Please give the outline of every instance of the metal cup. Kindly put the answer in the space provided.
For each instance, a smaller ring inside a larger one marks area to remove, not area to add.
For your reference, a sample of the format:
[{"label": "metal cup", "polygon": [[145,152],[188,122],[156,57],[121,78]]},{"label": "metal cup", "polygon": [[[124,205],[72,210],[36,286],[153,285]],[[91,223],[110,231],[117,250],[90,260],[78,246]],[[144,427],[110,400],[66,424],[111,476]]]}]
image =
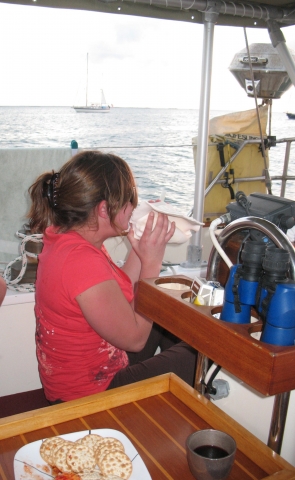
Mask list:
[{"label": "metal cup", "polygon": [[225,480],[229,475],[233,465],[236,452],[236,442],[231,436],[224,432],[212,429],[206,429],[195,432],[188,437],[186,442],[187,458],[189,467],[193,476],[198,480]]}]

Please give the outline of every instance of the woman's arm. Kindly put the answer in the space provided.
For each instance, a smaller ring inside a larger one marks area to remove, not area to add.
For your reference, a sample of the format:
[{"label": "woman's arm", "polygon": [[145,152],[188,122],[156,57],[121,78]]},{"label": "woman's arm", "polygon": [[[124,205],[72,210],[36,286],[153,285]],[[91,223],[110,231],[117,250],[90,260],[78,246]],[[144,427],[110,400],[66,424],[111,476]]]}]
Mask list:
[{"label": "woman's arm", "polygon": [[6,283],[4,279],[2,278],[4,277],[0,277],[0,305],[1,305],[5,297],[7,289]]},{"label": "woman's arm", "polygon": [[139,278],[141,269],[141,262],[138,256],[135,252],[133,248],[132,248],[124,265],[122,269],[129,277],[132,283],[133,287],[134,287]]},{"label": "woman's arm", "polygon": [[118,284],[115,280],[108,280],[90,288],[76,297],[78,303],[86,320],[95,331],[103,338],[110,343],[118,348],[128,351],[139,351],[144,347],[152,326],[152,322],[135,313],[133,305],[127,301]]}]

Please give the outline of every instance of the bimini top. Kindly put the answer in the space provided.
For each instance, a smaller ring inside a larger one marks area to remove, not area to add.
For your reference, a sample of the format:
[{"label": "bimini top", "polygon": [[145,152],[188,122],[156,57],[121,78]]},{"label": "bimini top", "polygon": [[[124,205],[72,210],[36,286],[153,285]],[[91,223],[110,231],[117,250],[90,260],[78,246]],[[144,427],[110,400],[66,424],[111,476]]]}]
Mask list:
[{"label": "bimini top", "polygon": [[277,22],[280,27],[287,26],[295,24],[295,1],[281,0],[268,0],[263,3],[258,0],[238,0],[233,1],[221,0],[5,0],[0,2],[5,3],[24,5],[28,5],[36,7],[46,7],[94,11],[108,13],[112,13],[182,21],[187,21],[191,23],[203,23],[203,17],[204,13],[209,11],[218,13],[217,25],[237,26],[259,28],[267,28],[267,22]]}]

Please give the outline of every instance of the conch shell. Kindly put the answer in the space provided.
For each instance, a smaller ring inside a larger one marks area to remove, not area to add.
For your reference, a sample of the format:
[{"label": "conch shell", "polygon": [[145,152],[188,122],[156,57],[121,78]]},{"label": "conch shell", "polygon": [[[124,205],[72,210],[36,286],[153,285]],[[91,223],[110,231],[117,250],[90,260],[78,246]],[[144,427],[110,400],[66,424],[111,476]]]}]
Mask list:
[{"label": "conch shell", "polygon": [[192,235],[192,231],[199,231],[200,225],[204,225],[204,224],[190,217],[185,216],[180,213],[171,205],[161,201],[159,202],[153,202],[143,201],[133,212],[130,222],[133,228],[135,238],[139,239],[142,235],[148,218],[149,213],[153,210],[155,212],[154,227],[159,213],[165,213],[168,217],[170,229],[171,222],[175,222],[176,226],[175,232],[174,234],[168,243],[177,244],[185,243]]}]

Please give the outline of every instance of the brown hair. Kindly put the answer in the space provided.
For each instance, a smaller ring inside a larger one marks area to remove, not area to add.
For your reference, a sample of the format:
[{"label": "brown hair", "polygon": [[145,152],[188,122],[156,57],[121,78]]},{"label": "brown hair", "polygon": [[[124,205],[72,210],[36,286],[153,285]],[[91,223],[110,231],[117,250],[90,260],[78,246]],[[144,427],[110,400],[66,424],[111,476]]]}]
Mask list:
[{"label": "brown hair", "polygon": [[52,225],[56,226],[60,232],[65,232],[75,227],[81,227],[90,219],[94,209],[101,201],[106,200],[110,223],[115,227],[115,215],[129,202],[136,208],[138,200],[136,187],[134,178],[130,168],[126,162],[118,156],[97,151],[85,151],[74,156],[63,166],[58,175],[48,171],[39,176],[33,185],[29,188],[32,204],[28,214],[30,228],[32,233],[44,233],[47,226]]}]

